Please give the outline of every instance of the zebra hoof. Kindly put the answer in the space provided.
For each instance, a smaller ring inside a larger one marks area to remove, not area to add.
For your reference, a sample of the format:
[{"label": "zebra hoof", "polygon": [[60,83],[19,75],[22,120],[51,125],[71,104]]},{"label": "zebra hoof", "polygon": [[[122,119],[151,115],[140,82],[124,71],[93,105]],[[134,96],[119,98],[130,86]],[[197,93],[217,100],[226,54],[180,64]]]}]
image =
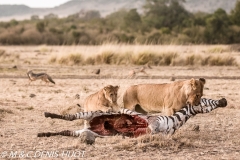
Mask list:
[{"label": "zebra hoof", "polygon": [[51,113],[47,112],[44,112],[44,116],[47,117],[51,117]]},{"label": "zebra hoof", "polygon": [[219,102],[218,107],[226,107],[227,105],[227,100],[224,98],[220,99]]},{"label": "zebra hoof", "polygon": [[86,131],[82,133],[81,134],[79,137],[82,143],[85,143],[91,145],[95,143],[95,138],[96,138],[91,132],[87,131]]},{"label": "zebra hoof", "polygon": [[45,133],[39,133],[38,132],[37,137],[50,137],[51,135],[51,133],[49,132]]},{"label": "zebra hoof", "polygon": [[44,115],[47,119],[48,117],[53,118],[61,118],[61,116],[53,113],[45,112],[44,111]]}]

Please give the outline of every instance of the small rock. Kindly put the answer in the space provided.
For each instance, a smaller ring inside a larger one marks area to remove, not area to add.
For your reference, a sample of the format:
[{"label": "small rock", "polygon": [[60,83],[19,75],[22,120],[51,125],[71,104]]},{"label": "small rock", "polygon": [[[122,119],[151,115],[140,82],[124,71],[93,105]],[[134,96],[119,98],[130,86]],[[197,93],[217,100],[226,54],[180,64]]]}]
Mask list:
[{"label": "small rock", "polygon": [[80,95],[78,94],[76,94],[75,97],[75,99],[80,99]]},{"label": "small rock", "polygon": [[200,129],[199,125],[194,125],[192,129],[192,131],[199,132],[200,130]]},{"label": "small rock", "polygon": [[33,97],[37,96],[34,94],[30,94],[29,97],[33,98]]},{"label": "small rock", "polygon": [[100,69],[95,69],[97,70],[93,71],[93,73],[98,74],[100,74]]},{"label": "small rock", "polygon": [[17,66],[15,65],[11,68],[16,69],[17,69]]}]

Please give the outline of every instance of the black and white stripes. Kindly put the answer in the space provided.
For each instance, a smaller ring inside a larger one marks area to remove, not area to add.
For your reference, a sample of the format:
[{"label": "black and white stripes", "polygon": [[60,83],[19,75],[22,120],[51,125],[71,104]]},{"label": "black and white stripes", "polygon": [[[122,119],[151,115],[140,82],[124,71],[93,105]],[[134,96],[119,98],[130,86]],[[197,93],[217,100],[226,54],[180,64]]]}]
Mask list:
[{"label": "black and white stripes", "polygon": [[82,119],[90,121],[95,121],[91,123],[90,128],[87,128],[75,131],[71,131],[67,130],[59,132],[54,132],[39,133],[38,137],[61,135],[66,136],[80,136],[84,132],[88,132],[95,137],[103,137],[108,133],[110,133],[106,135],[117,135],[115,134],[129,135],[133,137],[137,137],[137,136],[150,133],[153,134],[161,133],[168,134],[172,134],[184,124],[185,124],[188,119],[193,116],[197,114],[203,113],[207,113],[219,107],[227,107],[227,99],[223,98],[219,100],[215,100],[202,98],[198,106],[194,106],[188,105],[184,107],[180,110],[171,116],[154,116],[144,115],[140,113],[126,109],[122,109],[119,113],[105,112],[100,111],[88,112],[80,112],[75,114],[65,115],[59,115],[52,113],[45,112],[45,117],[57,118],[71,121],[78,119]]},{"label": "black and white stripes", "polygon": [[149,127],[154,135],[155,134],[159,132],[161,132],[167,134],[172,134],[184,124],[185,124],[188,119],[193,116],[200,113],[207,113],[217,108],[218,107],[224,107],[227,105],[227,101],[224,98],[220,100],[214,100],[210,99],[202,98],[199,105],[197,106],[192,106],[188,105],[183,108],[182,109],[171,116],[157,116],[154,123],[149,123]]}]

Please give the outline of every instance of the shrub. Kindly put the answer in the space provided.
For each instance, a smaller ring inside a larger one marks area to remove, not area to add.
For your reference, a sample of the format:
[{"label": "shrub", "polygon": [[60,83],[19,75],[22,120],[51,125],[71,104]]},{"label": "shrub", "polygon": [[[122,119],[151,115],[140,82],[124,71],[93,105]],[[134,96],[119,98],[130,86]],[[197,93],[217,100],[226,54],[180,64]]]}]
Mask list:
[{"label": "shrub", "polygon": [[40,21],[42,22],[38,22],[36,25],[36,29],[41,33],[45,30],[45,26],[44,22]]},{"label": "shrub", "polygon": [[49,59],[49,63],[56,63],[57,62],[57,58],[58,57],[54,56]]},{"label": "shrub", "polygon": [[133,61],[134,64],[139,65],[144,65],[148,63],[151,64],[158,65],[160,60],[162,59],[162,57],[157,55],[157,54],[145,51],[145,52],[140,53],[136,55]]},{"label": "shrub", "polygon": [[170,53],[164,53],[162,54],[162,58],[159,64],[160,65],[172,65],[174,61],[174,60],[178,55],[179,54],[172,52],[168,52]]},{"label": "shrub", "polygon": [[236,60],[234,57],[226,56],[228,57],[224,56],[226,57],[220,56],[210,56],[203,58],[202,63],[202,65],[218,66],[233,66],[237,65]]},{"label": "shrub", "polygon": [[83,62],[83,58],[81,54],[73,54],[69,55],[69,61],[73,63],[74,65],[78,65],[82,63]]},{"label": "shrub", "polygon": [[[59,58],[58,61],[59,64],[70,65],[79,65],[83,64],[84,60],[81,54],[70,54],[70,55],[63,57]],[[56,61],[54,56],[49,62],[51,62],[52,59],[52,62]]]}]

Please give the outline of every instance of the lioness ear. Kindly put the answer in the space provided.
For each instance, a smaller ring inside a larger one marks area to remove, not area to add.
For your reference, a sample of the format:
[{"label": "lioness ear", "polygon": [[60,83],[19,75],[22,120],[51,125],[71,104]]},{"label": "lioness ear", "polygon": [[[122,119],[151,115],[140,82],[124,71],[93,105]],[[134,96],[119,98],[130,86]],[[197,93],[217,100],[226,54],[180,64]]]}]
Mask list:
[{"label": "lioness ear", "polygon": [[118,90],[120,86],[115,86],[115,89]]},{"label": "lioness ear", "polygon": [[207,81],[203,78],[199,78],[199,82],[200,80],[204,85],[206,82]]},{"label": "lioness ear", "polygon": [[107,91],[109,87],[110,86],[107,86],[102,89],[105,91]]},{"label": "lioness ear", "polygon": [[195,79],[193,77],[190,81],[191,86],[193,90],[196,90],[196,86]]}]

